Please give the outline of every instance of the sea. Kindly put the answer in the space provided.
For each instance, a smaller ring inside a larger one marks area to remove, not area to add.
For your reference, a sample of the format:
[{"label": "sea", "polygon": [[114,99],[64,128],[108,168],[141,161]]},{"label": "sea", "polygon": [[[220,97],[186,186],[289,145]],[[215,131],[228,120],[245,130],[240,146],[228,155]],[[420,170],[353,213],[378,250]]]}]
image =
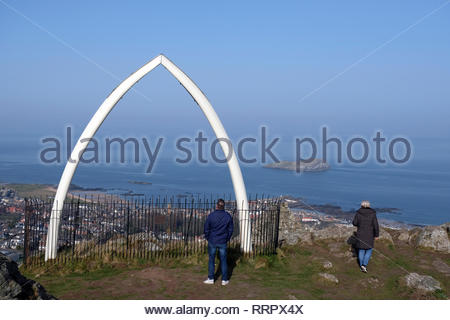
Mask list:
[{"label": "sea", "polygon": [[[356,210],[362,200],[369,200],[375,208],[398,208],[396,212],[378,213],[380,218],[415,225],[437,225],[450,221],[450,141],[445,139],[415,139],[414,144],[414,151],[410,162],[401,165],[390,162],[379,164],[372,160],[364,164],[330,162],[330,169],[322,172],[304,172],[299,174],[289,171],[264,168],[262,164],[242,165],[242,171],[247,190],[250,198],[287,195],[301,198],[310,205],[327,204],[340,206],[344,210]],[[234,198],[233,187],[226,164],[192,162],[188,164],[180,164],[175,161],[175,157],[166,154],[159,157],[151,173],[146,173],[148,163],[137,164],[131,161],[124,164],[118,163],[80,164],[76,172],[72,183],[85,188],[104,188],[108,193],[119,194],[133,193],[146,196],[201,197],[214,198],[219,197]],[[65,164],[44,164],[39,159],[39,148],[43,148],[37,141],[1,138],[0,143],[0,183],[32,183],[57,185]]]}]

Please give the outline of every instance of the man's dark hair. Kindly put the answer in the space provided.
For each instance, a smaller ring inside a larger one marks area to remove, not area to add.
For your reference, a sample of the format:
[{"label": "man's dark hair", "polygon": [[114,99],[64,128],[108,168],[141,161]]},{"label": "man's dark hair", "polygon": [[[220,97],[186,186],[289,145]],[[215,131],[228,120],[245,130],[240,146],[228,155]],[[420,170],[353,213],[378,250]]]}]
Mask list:
[{"label": "man's dark hair", "polygon": [[225,206],[225,201],[222,199],[218,199],[217,204],[217,208],[220,210],[224,210]]}]

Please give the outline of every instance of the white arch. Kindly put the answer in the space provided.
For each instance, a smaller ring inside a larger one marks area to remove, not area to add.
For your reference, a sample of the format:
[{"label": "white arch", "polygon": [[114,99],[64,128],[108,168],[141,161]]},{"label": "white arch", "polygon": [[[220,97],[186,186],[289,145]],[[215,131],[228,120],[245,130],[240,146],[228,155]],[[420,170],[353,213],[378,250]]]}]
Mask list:
[{"label": "white arch", "polygon": [[47,238],[45,256],[45,261],[56,258],[58,235],[61,214],[68,189],[80,159],[88,144],[87,141],[93,137],[105,119],[117,103],[129,89],[147,74],[161,64],[175,77],[194,99],[197,103],[206,117],[220,142],[221,147],[225,155],[231,154],[227,162],[229,168],[239,212],[239,216],[241,229],[241,249],[245,252],[250,252],[251,248],[250,228],[247,226],[248,222],[248,203],[246,191],[240,167],[235,153],[232,146],[229,154],[229,147],[226,141],[230,141],[226,132],[218,116],[207,98],[191,79],[187,75],[165,56],[161,54],[149,62],[132,74],[119,85],[112,92],[105,100],[91,119],[84,130],[74,148],[62,174],[57,190],[53,204]]}]

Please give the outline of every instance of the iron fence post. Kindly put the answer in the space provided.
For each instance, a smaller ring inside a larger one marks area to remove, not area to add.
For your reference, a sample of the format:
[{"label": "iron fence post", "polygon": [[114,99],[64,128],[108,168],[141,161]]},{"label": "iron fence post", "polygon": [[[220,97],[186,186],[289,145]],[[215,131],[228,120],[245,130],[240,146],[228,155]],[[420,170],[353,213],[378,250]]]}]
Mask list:
[{"label": "iron fence post", "polygon": [[29,211],[30,211],[28,199],[25,199],[25,213],[24,211],[25,219],[25,228],[24,233],[25,231],[24,238],[24,253],[23,251],[24,257],[24,261],[25,265],[29,265],[29,240],[30,234],[29,229],[30,225],[29,216]]}]

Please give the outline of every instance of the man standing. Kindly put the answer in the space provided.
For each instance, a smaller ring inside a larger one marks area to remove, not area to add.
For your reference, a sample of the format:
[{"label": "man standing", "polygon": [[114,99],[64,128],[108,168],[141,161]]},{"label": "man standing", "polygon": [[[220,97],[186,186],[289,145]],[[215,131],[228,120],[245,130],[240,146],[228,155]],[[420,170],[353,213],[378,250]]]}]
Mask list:
[{"label": "man standing", "polygon": [[210,213],[206,220],[204,227],[204,233],[208,243],[209,264],[208,267],[208,279],[203,282],[206,284],[214,284],[215,263],[216,251],[218,248],[222,275],[222,285],[226,285],[229,284],[227,258],[227,242],[230,240],[233,233],[233,221],[231,215],[224,210],[225,206],[225,201],[222,199],[218,199],[216,206],[216,210]]}]

